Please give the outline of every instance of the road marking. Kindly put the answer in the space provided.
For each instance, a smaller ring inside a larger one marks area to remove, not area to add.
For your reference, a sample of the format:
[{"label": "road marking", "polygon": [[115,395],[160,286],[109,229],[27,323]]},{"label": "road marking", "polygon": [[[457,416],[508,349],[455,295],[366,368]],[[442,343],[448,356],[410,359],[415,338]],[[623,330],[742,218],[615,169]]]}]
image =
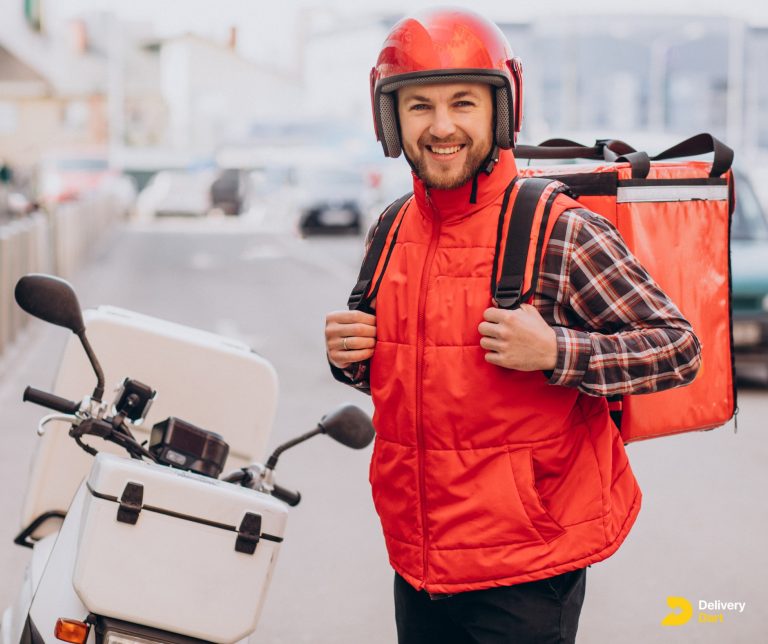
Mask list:
[{"label": "road marking", "polygon": [[[354,280],[358,270],[357,266],[353,267],[337,258],[328,252],[321,254],[316,254],[312,252],[318,250],[309,240],[301,239],[293,239],[290,245],[286,244],[288,252],[291,258],[312,268],[321,270],[344,282],[355,283],[350,280]],[[362,255],[359,261],[362,262]]]},{"label": "road marking", "polygon": [[224,235],[267,234],[271,232],[265,229],[264,225],[256,221],[235,219],[203,219],[170,218],[166,219],[133,221],[127,224],[127,228],[132,232],[148,234],[202,235],[219,234]]},{"label": "road marking", "polygon": [[[251,262],[265,260],[288,258],[306,266],[314,271],[319,270],[329,274],[335,278],[347,282],[354,279],[362,258],[362,243],[360,257],[349,263],[339,259],[326,247],[319,247],[311,241],[266,230],[256,222],[244,220],[221,220],[191,219],[161,220],[133,222],[127,228],[132,232],[144,234],[225,235],[258,235],[270,239],[272,243],[256,243],[244,249],[239,256],[240,261]],[[191,267],[198,270],[208,270],[216,267],[215,256],[201,251],[190,258]]]},{"label": "road marking", "polygon": [[192,268],[199,270],[209,270],[215,266],[216,264],[214,257],[210,253],[204,252],[196,252],[190,258],[190,264]]},{"label": "road marking", "polygon": [[245,249],[240,255],[239,259],[246,262],[269,259],[280,259],[286,256],[284,249],[272,244],[256,244]]}]

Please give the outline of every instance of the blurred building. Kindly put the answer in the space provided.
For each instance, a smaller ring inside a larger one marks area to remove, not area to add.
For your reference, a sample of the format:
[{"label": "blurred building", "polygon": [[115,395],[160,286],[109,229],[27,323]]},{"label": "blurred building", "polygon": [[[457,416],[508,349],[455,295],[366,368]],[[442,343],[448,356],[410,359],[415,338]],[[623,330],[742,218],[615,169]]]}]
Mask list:
[{"label": "blurred building", "polygon": [[627,132],[645,131],[680,136],[707,131],[741,150],[752,151],[768,146],[768,34],[764,27],[747,24],[743,20],[725,17],[607,15],[547,18],[532,23],[501,25],[523,62],[526,81],[524,136],[530,140],[582,131],[600,133],[605,137],[621,136]]},{"label": "blurred building", "polygon": [[382,43],[388,31],[400,17],[396,15],[374,12],[349,16],[330,9],[321,12],[316,9],[302,17],[300,25],[300,45],[303,63],[300,67],[301,78],[307,93],[307,110],[316,118],[323,116],[356,124],[368,128],[371,121],[371,110],[369,84],[370,71],[376,60]]},{"label": "blurred building", "polygon": [[277,65],[255,63],[242,57],[236,49],[236,30],[232,30],[228,42],[217,42],[192,34],[157,40],[150,24],[120,21],[112,12],[91,13],[60,24],[47,24],[42,4],[34,0],[0,0],[0,150],[12,167],[37,167],[47,156],[86,155],[107,158],[114,167],[184,167],[212,157],[222,142],[246,140],[269,124],[297,121],[306,111],[299,77],[279,70]]},{"label": "blurred building", "polygon": [[[101,148],[116,166],[182,167],[211,161],[222,146],[274,143],[298,133],[305,142],[313,136],[326,145],[351,145],[353,132],[363,148],[351,152],[381,158],[373,143],[368,75],[386,35],[399,16],[375,11],[344,12],[318,5],[299,14],[297,24],[286,26],[285,40],[293,42],[296,55],[288,60],[249,60],[238,52],[236,29],[220,42],[194,34],[158,39],[151,24],[128,23],[102,11],[62,24],[48,25],[39,0],[0,0],[0,150],[12,166],[34,163],[49,149]],[[640,130],[679,137],[707,130],[743,151],[768,148],[768,27],[730,18],[665,15],[660,17],[628,15],[547,16],[501,26],[525,66],[524,141],[589,132],[602,137],[627,137]]]},{"label": "blurred building", "polygon": [[[613,12],[599,15],[551,16],[542,12],[541,18],[519,23],[500,23],[516,54],[523,59],[525,84],[523,140],[533,142],[548,137],[583,132],[608,137],[643,131],[680,137],[706,131],[745,151],[768,146],[768,28],[736,18],[688,15],[632,15]],[[307,105],[315,112],[360,123],[371,133],[368,76],[387,32],[400,16],[371,12],[364,20],[359,16],[325,16],[317,10],[306,20],[304,50]]]},{"label": "blurred building", "polygon": [[106,59],[88,50],[83,23],[72,23],[67,30],[51,34],[47,32],[37,3],[30,0],[0,0],[0,13],[3,17],[0,23],[0,148],[10,165],[27,166],[36,162],[44,151],[54,147],[96,147],[105,145],[108,137],[106,95]]},{"label": "blurred building", "polygon": [[303,93],[298,79],[266,64],[257,64],[242,57],[236,50],[236,32],[232,31],[229,44],[220,43],[192,34],[188,34],[159,42],[152,47],[158,52],[163,96],[168,110],[168,143],[175,148],[190,148],[201,153],[212,152],[221,142],[248,139],[252,130],[267,123],[280,123],[298,120],[304,111]]}]

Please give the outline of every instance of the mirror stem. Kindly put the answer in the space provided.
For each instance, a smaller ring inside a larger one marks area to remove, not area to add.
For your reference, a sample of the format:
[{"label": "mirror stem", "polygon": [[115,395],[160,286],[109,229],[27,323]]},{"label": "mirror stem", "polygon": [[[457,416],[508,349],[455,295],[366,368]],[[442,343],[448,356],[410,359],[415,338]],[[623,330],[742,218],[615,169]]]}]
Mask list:
[{"label": "mirror stem", "polygon": [[93,399],[101,402],[103,397],[105,385],[105,379],[103,371],[89,342],[85,334],[84,328],[83,330],[77,333],[77,334],[86,353],[93,369],[97,377],[97,385],[92,394]]},{"label": "mirror stem", "polygon": [[310,438],[324,432],[323,427],[319,425],[315,429],[289,441],[277,447],[267,461],[266,468],[272,470],[276,466],[279,456],[286,450],[309,439]]}]

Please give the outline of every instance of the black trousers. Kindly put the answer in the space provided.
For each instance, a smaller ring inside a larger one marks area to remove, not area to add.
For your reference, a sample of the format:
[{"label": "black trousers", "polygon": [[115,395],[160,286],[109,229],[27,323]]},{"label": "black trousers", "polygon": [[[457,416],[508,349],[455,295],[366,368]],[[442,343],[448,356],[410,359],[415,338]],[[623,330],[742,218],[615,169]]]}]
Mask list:
[{"label": "black trousers", "polygon": [[395,612],[399,644],[571,644],[575,642],[579,618],[585,594],[586,568],[549,578],[511,586],[432,597],[425,591],[417,591],[400,576],[395,574]]}]

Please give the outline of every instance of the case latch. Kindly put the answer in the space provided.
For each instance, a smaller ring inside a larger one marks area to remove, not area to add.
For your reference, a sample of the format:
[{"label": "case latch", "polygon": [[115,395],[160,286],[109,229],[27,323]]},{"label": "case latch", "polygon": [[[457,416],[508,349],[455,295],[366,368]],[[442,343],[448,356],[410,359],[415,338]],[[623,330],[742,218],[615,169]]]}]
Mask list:
[{"label": "case latch", "polygon": [[238,535],[235,546],[235,551],[247,554],[254,554],[260,539],[262,519],[261,515],[247,512],[242,520],[238,530]]},{"label": "case latch", "polygon": [[143,500],[143,485],[139,483],[128,482],[125,487],[121,497],[117,515],[117,521],[134,525],[136,524],[142,508]]}]

